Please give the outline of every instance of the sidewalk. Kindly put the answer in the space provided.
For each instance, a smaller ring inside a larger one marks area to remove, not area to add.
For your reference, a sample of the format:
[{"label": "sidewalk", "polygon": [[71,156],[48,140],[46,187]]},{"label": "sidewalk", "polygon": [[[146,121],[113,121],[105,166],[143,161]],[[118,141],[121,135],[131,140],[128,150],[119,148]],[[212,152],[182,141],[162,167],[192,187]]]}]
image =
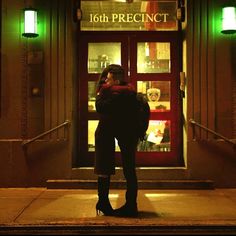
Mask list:
[{"label": "sidewalk", "polygon": [[[79,189],[77,190],[36,188],[0,188],[0,235],[12,234],[59,234],[107,234],[195,234],[236,235],[236,189],[193,190],[151,190],[147,189],[143,190],[139,190],[138,202],[139,210],[139,217],[135,218],[122,218],[102,216],[96,216],[95,207],[97,199],[97,194],[96,190]],[[115,208],[121,206],[124,202],[125,190],[117,189],[111,189],[110,194],[111,205]]]}]

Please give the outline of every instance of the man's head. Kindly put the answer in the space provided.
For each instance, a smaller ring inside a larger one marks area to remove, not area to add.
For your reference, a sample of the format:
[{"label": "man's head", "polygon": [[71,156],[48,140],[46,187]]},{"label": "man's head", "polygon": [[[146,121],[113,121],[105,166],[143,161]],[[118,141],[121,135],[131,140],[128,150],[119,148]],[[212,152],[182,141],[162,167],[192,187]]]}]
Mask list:
[{"label": "man's head", "polygon": [[119,65],[115,64],[112,64],[107,67],[108,74],[107,75],[107,81],[105,82],[112,84],[120,84],[125,83],[125,75],[123,67]]}]

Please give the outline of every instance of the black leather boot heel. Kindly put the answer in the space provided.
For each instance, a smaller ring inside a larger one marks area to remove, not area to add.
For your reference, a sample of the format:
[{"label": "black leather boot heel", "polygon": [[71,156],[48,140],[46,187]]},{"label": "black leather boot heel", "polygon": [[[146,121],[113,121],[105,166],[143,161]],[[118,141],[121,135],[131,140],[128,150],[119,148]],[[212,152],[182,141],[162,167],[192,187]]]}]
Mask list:
[{"label": "black leather boot heel", "polygon": [[114,212],[114,211],[110,203],[109,198],[110,177],[110,176],[106,177],[98,177],[98,199],[99,199],[96,205],[96,214],[99,215],[112,216]]},{"label": "black leather boot heel", "polygon": [[107,202],[98,201],[96,205],[96,214],[99,215],[112,216],[114,214],[114,210],[113,210],[112,206],[111,206],[109,201]]}]

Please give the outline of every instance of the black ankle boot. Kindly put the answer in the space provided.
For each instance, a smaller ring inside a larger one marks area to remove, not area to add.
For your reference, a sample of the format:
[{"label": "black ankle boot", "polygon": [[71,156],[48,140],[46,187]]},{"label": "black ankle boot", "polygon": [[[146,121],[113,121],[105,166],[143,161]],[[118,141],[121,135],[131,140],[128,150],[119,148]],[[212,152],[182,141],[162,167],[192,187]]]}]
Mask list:
[{"label": "black ankle boot", "polygon": [[101,213],[104,215],[108,216],[112,216],[114,211],[110,203],[109,198],[110,177],[110,176],[107,177],[98,177],[98,199],[99,199],[96,205],[96,211],[97,215],[101,215]]},{"label": "black ankle boot", "polygon": [[104,214],[102,215],[108,216],[112,216],[114,213],[114,211],[108,199],[108,201],[103,201],[99,200],[96,205],[96,214],[99,215]]},{"label": "black ankle boot", "polygon": [[126,204],[119,208],[114,210],[114,216],[121,217],[137,217],[138,215],[137,204],[130,204],[126,203]]}]

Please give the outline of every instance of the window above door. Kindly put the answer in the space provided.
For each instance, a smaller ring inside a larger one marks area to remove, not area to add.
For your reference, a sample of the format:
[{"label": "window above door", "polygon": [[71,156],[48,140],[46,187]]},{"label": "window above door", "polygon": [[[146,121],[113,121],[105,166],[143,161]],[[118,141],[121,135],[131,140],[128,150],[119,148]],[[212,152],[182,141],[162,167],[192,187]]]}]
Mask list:
[{"label": "window above door", "polygon": [[177,0],[163,0],[143,1],[139,0],[127,1],[123,0],[105,1],[100,1],[82,0],[81,3],[82,18],[80,27],[82,31],[174,31],[178,30],[178,25],[176,17],[177,4]]}]

